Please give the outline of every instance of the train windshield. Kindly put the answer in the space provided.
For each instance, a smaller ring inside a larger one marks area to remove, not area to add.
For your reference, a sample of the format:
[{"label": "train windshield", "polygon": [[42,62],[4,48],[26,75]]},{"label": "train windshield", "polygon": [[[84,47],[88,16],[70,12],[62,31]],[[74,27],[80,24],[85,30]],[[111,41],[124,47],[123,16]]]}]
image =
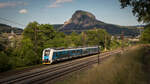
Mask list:
[{"label": "train windshield", "polygon": [[45,50],[44,56],[49,56],[50,52],[50,50]]},{"label": "train windshield", "polygon": [[44,52],[43,63],[46,63],[44,64],[49,63],[50,63],[49,59],[50,55],[50,50],[45,50]]}]

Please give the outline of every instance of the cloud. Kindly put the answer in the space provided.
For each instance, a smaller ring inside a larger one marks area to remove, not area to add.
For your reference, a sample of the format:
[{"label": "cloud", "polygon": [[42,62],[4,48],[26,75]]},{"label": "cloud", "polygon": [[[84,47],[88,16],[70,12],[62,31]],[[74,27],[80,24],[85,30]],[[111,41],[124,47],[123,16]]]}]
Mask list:
[{"label": "cloud", "polygon": [[28,12],[27,9],[22,9],[18,12],[21,14],[26,14]]},{"label": "cloud", "polygon": [[55,2],[54,2],[47,7],[52,8],[62,7],[61,6],[61,4],[66,3],[72,2],[72,0],[55,0]]},{"label": "cloud", "polygon": [[27,3],[23,2],[0,2],[0,8],[10,7],[14,7],[20,5],[27,5]]}]

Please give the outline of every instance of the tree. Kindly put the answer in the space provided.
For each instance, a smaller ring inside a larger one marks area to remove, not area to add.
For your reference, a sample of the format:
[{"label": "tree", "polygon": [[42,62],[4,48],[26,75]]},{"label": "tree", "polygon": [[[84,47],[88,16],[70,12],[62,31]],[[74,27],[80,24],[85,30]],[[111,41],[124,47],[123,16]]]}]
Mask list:
[{"label": "tree", "polygon": [[4,39],[1,37],[0,38],[0,51],[4,51],[6,47],[6,43]]},{"label": "tree", "polygon": [[25,37],[32,39],[30,40],[34,42],[35,40],[35,33],[36,31],[34,30],[39,30],[39,26],[38,28],[39,24],[36,22],[30,22],[24,30],[23,33],[23,37],[27,38]]},{"label": "tree", "polygon": [[144,32],[143,32],[141,37],[141,41],[145,43],[150,43],[150,39],[149,41],[150,37],[149,38],[150,34],[150,0],[119,0],[121,4],[122,8],[124,8],[128,6],[131,6],[132,7],[132,11],[135,16],[138,17],[138,21],[148,24],[147,25],[146,27],[148,28],[145,28]]},{"label": "tree", "polygon": [[36,55],[34,50],[33,47],[33,43],[32,42],[29,38],[25,37],[27,38],[23,38],[21,42],[21,45],[15,49],[14,49],[12,54],[10,55],[12,55],[10,59],[11,59],[10,62],[13,66],[13,68],[25,66],[30,65],[34,65],[39,63],[40,62],[40,58],[42,57]]},{"label": "tree", "polygon": [[45,47],[44,48],[45,43],[49,42],[51,40],[55,38],[56,32],[53,28],[53,26],[49,24],[39,24],[36,22],[32,22],[28,24],[28,25],[24,30],[23,34],[23,38],[29,38],[34,45],[34,51],[37,52],[41,52]]},{"label": "tree", "polygon": [[54,48],[52,47],[56,48],[61,47],[65,47],[66,46],[65,43],[65,39],[66,35],[62,32],[55,32],[57,33],[53,39],[49,39],[49,40],[45,42],[44,47],[47,48],[49,47]]},{"label": "tree", "polygon": [[24,60],[26,60],[26,65],[30,64],[34,64],[39,63],[42,55],[42,51],[44,48],[51,47],[51,41],[55,38],[56,34],[56,31],[54,30],[52,25],[48,24],[39,24],[36,22],[30,22],[24,30],[23,34],[22,45],[20,51],[21,49],[22,54],[19,55],[24,57]]},{"label": "tree", "polygon": [[150,0],[119,0],[121,4],[121,7],[124,8],[128,6],[131,6],[132,7],[132,11],[135,16],[138,17],[138,21],[150,24]]},{"label": "tree", "polygon": [[[70,35],[70,36],[72,47],[76,47],[80,46],[80,41],[81,43],[80,39],[81,41],[80,36],[80,35],[75,32],[72,32]],[[66,38],[66,40],[67,40],[67,39]]]},{"label": "tree", "polygon": [[54,30],[52,25],[48,24],[43,24],[39,25],[38,35],[40,36],[40,39],[45,41],[51,39],[53,39],[55,37],[56,33],[56,31]]},{"label": "tree", "polygon": [[150,43],[150,27],[148,26],[147,26],[141,36],[140,40],[144,43]]},{"label": "tree", "polygon": [[106,48],[108,49],[110,45],[110,36],[105,30],[101,29],[94,29],[96,30],[92,30],[86,31],[86,35],[87,41],[86,41],[89,46],[95,46],[100,45],[104,48],[108,47]]},{"label": "tree", "polygon": [[38,31],[37,36],[37,40],[38,42],[37,43],[41,49],[42,50],[47,47],[52,47],[50,46],[45,46],[45,44],[50,44],[50,43],[56,36],[56,32],[53,27],[52,25],[48,24],[41,24],[40,26],[39,24],[39,29],[36,31]]},{"label": "tree", "polygon": [[112,41],[111,39],[110,48],[112,49],[116,49],[116,48],[121,46],[121,42],[117,41],[119,40],[114,39]]},{"label": "tree", "polygon": [[10,69],[11,68],[11,64],[9,62],[10,58],[3,52],[0,52],[0,72],[2,72]]}]

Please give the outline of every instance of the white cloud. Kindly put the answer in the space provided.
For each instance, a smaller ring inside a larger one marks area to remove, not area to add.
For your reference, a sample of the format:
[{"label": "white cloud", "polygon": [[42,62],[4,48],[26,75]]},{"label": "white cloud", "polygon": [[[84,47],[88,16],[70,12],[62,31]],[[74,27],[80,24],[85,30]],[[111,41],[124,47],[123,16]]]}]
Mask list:
[{"label": "white cloud", "polygon": [[66,3],[72,2],[72,0],[55,0],[55,2],[54,2],[47,7],[52,8],[62,7],[61,6],[61,4]]},{"label": "white cloud", "polygon": [[68,2],[72,2],[72,0],[57,0],[54,2],[59,3],[63,3]]},{"label": "white cloud", "polygon": [[10,7],[14,7],[20,5],[27,5],[27,3],[21,2],[0,2],[0,8]]},{"label": "white cloud", "polygon": [[28,12],[27,9],[22,9],[18,12],[21,14],[26,14]]},{"label": "white cloud", "polygon": [[62,6],[59,4],[51,4],[51,5],[47,7],[52,8],[57,8]]}]

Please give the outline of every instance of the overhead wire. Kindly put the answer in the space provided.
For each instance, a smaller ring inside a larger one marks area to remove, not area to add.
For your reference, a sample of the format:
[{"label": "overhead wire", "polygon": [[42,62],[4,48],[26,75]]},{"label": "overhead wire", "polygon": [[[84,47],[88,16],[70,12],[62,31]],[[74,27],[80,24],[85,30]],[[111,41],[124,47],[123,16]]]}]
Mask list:
[{"label": "overhead wire", "polygon": [[0,17],[0,19],[14,24],[17,25],[19,25],[25,27],[27,25],[21,24],[20,23],[10,20]]}]

